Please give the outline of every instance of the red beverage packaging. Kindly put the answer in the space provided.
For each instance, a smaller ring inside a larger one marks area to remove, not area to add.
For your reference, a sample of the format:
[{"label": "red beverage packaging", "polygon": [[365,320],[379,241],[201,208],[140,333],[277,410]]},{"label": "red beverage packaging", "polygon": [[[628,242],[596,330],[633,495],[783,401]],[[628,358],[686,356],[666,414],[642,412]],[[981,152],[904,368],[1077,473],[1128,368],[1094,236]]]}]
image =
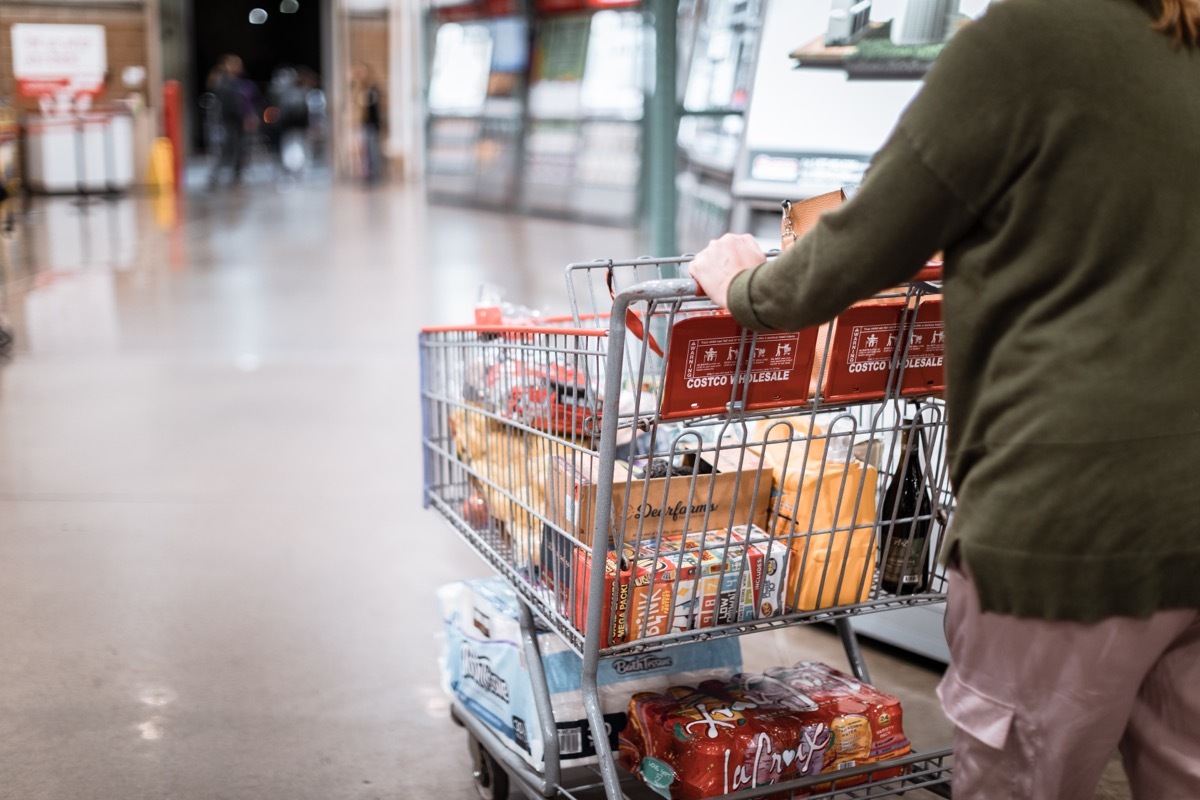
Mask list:
[{"label": "red beverage packaging", "polygon": [[[902,729],[900,701],[823,664],[802,661],[793,667],[772,669],[762,674],[740,674],[728,681],[707,681],[694,688],[674,686],[664,694],[640,693],[631,698],[628,727],[622,737],[619,752],[622,763],[656,791],[675,800],[698,800],[827,773],[831,780],[811,787],[811,791],[824,791],[836,784],[839,789],[867,781],[867,776],[836,780],[836,772],[908,754],[911,746]],[[875,779],[894,777],[902,770],[895,766],[870,774]]]}]

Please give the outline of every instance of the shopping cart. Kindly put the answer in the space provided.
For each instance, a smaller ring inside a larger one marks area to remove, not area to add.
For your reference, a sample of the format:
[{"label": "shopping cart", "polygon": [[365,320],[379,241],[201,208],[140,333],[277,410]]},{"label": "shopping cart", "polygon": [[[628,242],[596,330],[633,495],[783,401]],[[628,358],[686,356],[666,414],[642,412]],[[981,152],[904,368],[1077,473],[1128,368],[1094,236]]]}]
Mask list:
[{"label": "shopping cart", "polygon": [[[455,719],[469,729],[477,786],[483,798],[504,797],[511,782],[528,797],[631,797],[647,790],[617,765],[598,698],[597,675],[601,659],[657,652],[679,645],[822,621],[836,625],[855,677],[870,681],[849,620],[852,615],[944,601],[947,578],[935,557],[955,507],[946,470],[946,418],[941,381],[940,272],[926,270],[909,282],[849,309],[828,325],[794,333],[753,334],[740,328],[677,273],[691,257],[574,263],[565,269],[572,316],[551,323],[429,328],[421,334],[425,499],[512,588],[521,601],[521,629],[545,748],[544,771],[534,771],[485,725],[455,701]],[[882,797],[922,788],[948,797],[952,753],[942,750],[839,766],[839,772],[750,781],[724,797]],[[582,693],[599,763],[581,775],[562,769],[554,719],[537,645],[536,626],[549,627],[583,659]]]}]

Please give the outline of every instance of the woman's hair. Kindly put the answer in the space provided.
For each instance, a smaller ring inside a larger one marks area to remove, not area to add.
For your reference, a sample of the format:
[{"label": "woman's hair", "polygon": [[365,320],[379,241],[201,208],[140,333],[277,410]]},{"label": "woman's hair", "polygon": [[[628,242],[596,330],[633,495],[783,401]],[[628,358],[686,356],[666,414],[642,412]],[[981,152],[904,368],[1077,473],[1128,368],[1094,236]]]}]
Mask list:
[{"label": "woman's hair", "polygon": [[1157,0],[1152,4],[1158,16],[1153,28],[1169,36],[1176,44],[1193,47],[1200,43],[1200,0]]}]

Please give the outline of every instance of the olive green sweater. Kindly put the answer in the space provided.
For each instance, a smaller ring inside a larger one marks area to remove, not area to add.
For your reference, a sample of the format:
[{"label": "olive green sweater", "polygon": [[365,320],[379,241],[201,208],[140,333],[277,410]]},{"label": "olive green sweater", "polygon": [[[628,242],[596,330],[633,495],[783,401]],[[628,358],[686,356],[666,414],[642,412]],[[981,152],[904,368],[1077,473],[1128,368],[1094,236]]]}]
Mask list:
[{"label": "olive green sweater", "polygon": [[874,162],[856,196],[782,256],[734,279],[728,299],[736,319],[756,330],[801,328],[826,321],[854,301],[906,279],[936,250],[945,250],[944,308],[951,473],[959,504],[950,535],[973,574],[984,609],[1023,616],[1088,621],[1111,615],[1145,616],[1165,607],[1200,608],[1200,52],[1174,47],[1168,37],[1151,29],[1152,17],[1132,0],[1002,0],[952,39]]}]

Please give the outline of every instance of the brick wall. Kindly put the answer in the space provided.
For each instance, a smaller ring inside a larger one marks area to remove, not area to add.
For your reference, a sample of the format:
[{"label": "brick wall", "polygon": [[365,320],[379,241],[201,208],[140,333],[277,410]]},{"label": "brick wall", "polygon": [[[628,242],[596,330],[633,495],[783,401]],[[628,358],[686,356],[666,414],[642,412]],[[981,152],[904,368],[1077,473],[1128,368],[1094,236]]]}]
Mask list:
[{"label": "brick wall", "polygon": [[127,66],[140,66],[149,68],[146,24],[143,9],[129,4],[118,7],[88,6],[68,2],[16,3],[0,0],[0,97],[8,98],[21,108],[36,109],[36,101],[16,97],[12,63],[11,26],[16,23],[99,24],[105,26],[107,55],[110,79],[108,87],[99,102],[126,96],[129,92],[121,83],[121,73]]}]

